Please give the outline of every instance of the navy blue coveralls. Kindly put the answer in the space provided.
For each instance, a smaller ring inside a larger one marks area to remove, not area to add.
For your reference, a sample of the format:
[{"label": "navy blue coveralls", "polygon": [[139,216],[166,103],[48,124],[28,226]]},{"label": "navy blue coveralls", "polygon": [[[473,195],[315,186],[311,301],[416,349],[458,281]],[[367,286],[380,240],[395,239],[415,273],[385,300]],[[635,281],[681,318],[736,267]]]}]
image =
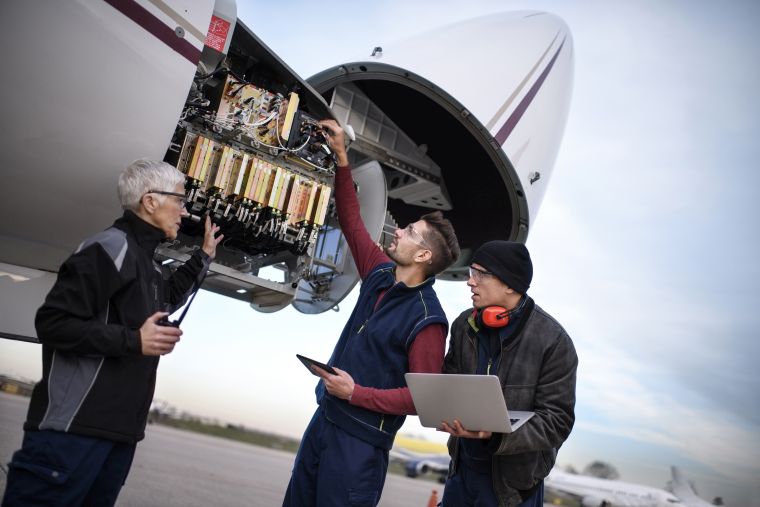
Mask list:
[{"label": "navy blue coveralls", "polygon": [[[388,454],[396,433],[405,420],[405,416],[379,413],[352,405],[327,393],[321,380],[316,389],[318,407],[302,439],[284,501],[282,506],[374,506],[379,502],[388,465]],[[382,263],[375,267],[363,282],[358,301],[328,363],[349,372],[357,384],[383,389],[406,387],[404,375],[408,370],[408,351],[414,339],[423,328],[432,324],[449,325],[432,287],[435,277],[430,277],[419,285],[410,288],[402,282],[396,283],[392,263]]]}]

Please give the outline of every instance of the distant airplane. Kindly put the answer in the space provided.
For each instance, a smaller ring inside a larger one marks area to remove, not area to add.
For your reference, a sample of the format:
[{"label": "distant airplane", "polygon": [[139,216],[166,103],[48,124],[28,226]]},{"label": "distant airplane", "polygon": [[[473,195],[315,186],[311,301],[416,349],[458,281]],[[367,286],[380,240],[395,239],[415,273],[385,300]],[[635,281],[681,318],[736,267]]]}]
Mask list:
[{"label": "distant airplane", "polygon": [[448,455],[439,454],[435,453],[431,454],[424,454],[394,447],[389,452],[390,460],[401,463],[405,469],[406,476],[412,478],[429,473],[433,473],[438,475],[437,480],[441,483],[445,483],[449,468],[450,458]]},{"label": "distant airplane", "polygon": [[[165,160],[185,172],[188,219],[177,241],[160,248],[158,260],[173,268],[186,260],[201,236],[200,217],[208,212],[226,235],[202,288],[246,302],[258,312],[273,313],[289,305],[309,315],[334,309],[359,280],[331,206],[334,166],[317,119],[333,117],[355,135],[349,151],[366,224],[375,238],[430,211],[441,210],[455,225],[463,252],[460,261],[439,276],[449,280],[465,280],[471,253],[487,239],[526,240],[546,191],[566,124],[572,90],[574,49],[568,26],[555,15],[534,11],[495,14],[446,26],[394,45],[356,50],[362,56],[302,79],[238,18],[236,0],[83,0],[75,2],[37,2],[6,0],[0,20],[0,53],[10,77],[0,82],[6,128],[0,142],[0,165],[5,189],[0,212],[0,337],[34,340],[33,315],[53,283],[60,264],[84,237],[108,226],[120,212],[114,191],[119,172],[139,156]],[[303,42],[304,52],[321,56],[317,30],[291,33],[286,23],[283,29]],[[253,24],[275,21],[255,18]]]},{"label": "distant airplane", "polygon": [[670,488],[674,494],[680,499],[685,507],[713,507],[715,504],[709,502],[699,497],[696,493],[692,485],[688,482],[679,469],[675,466],[671,466],[672,481],[670,483]]},{"label": "distant airplane", "polygon": [[566,496],[578,500],[582,507],[657,507],[680,506],[691,507],[669,492],[665,490],[628,482],[598,478],[581,475],[571,474],[555,468],[545,480],[545,487],[559,496]]},{"label": "distant airplane", "polygon": [[390,462],[397,462],[404,466],[407,477],[413,478],[430,473],[436,474],[438,482],[445,483],[448,472],[450,459],[445,446],[404,436],[397,436],[393,447],[389,452]]},{"label": "distant airplane", "polygon": [[[678,468],[671,467],[673,479],[670,485],[672,493],[665,490],[629,482],[599,478],[576,474],[571,474],[555,468],[545,480],[545,487],[559,497],[577,501],[584,507],[714,507],[714,505],[697,496],[693,488],[686,480]],[[391,461],[400,463],[404,466],[407,477],[414,478],[429,473],[436,474],[439,483],[445,483],[449,468],[450,458],[445,449],[441,448],[434,452],[428,452],[439,446],[407,437],[399,436],[389,454]]]}]

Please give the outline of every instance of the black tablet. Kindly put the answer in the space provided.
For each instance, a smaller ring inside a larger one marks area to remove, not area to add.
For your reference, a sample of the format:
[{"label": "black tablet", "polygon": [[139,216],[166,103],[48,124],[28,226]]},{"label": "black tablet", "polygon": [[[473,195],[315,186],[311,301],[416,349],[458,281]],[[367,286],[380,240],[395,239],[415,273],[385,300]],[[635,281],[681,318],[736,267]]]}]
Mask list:
[{"label": "black tablet", "polygon": [[337,373],[332,367],[328,365],[312,359],[306,357],[296,353],[296,356],[304,365],[309,371],[316,375],[311,369],[311,366],[316,366],[326,371],[331,374],[336,375]]}]

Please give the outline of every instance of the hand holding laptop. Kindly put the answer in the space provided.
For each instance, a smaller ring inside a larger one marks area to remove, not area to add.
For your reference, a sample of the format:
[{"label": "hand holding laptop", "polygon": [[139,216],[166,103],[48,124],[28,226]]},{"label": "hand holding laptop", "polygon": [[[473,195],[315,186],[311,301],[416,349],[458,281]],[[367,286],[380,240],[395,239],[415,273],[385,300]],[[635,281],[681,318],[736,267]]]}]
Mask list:
[{"label": "hand holding laptop", "polygon": [[471,438],[490,438],[490,433],[509,433],[516,430],[534,415],[534,412],[516,411],[508,411],[499,378],[492,375],[406,373],[405,377],[422,426],[440,429],[458,437]]},{"label": "hand holding laptop", "polygon": [[464,428],[460,421],[456,417],[451,425],[446,421],[442,421],[441,426],[436,430],[439,431],[446,432],[454,436],[464,438],[490,439],[493,433],[489,431],[470,431]]}]

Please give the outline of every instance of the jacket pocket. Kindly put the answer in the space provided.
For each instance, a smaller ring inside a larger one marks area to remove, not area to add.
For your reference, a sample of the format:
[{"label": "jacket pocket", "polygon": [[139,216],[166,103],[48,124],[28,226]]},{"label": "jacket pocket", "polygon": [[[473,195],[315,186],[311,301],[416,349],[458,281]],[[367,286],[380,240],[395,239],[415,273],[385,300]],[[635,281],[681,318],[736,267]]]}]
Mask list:
[{"label": "jacket pocket", "polygon": [[541,469],[536,471],[535,475],[536,479],[541,480],[545,478],[549,473],[555,464],[557,453],[555,449],[545,450],[540,451],[541,459]]},{"label": "jacket pocket", "polygon": [[520,410],[529,411],[533,410],[536,384],[532,384],[528,385],[504,385],[503,392],[507,406],[509,410]]},{"label": "jacket pocket", "polygon": [[378,495],[378,491],[374,490],[365,490],[349,489],[348,494],[349,505],[359,507],[374,507],[377,503]]},{"label": "jacket pocket", "polygon": [[12,460],[9,464],[9,468],[23,469],[52,484],[60,485],[65,483],[73,472],[74,474],[86,456],[91,452],[97,441],[93,438],[54,431],[30,431],[25,434],[22,448],[13,455]]},{"label": "jacket pocket", "polygon": [[517,454],[500,456],[498,462],[498,472],[499,480],[513,489],[522,490],[527,490],[533,487],[536,482],[534,475],[536,468],[543,466],[539,452],[528,452]]}]

